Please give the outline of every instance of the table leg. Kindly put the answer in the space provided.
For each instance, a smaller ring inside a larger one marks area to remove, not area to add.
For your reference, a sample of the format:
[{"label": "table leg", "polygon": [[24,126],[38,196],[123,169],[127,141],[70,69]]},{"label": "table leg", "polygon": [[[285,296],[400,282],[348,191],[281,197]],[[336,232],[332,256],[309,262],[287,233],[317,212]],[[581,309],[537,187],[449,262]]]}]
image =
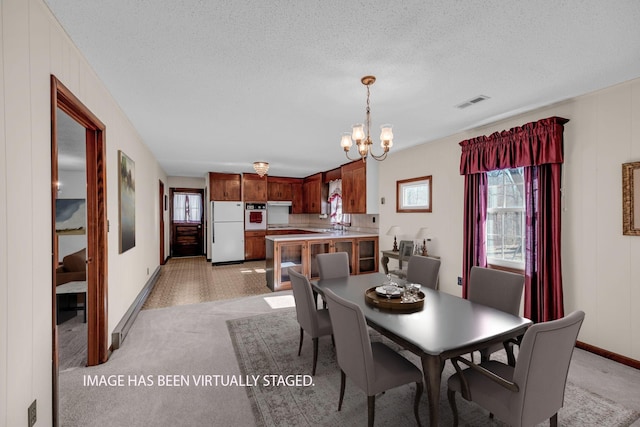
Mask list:
[{"label": "table leg", "polygon": [[444,361],[441,361],[438,356],[425,355],[421,357],[423,373],[427,387],[427,392],[429,407],[429,419],[431,427],[438,426],[439,420],[439,405],[441,377],[444,366]]}]

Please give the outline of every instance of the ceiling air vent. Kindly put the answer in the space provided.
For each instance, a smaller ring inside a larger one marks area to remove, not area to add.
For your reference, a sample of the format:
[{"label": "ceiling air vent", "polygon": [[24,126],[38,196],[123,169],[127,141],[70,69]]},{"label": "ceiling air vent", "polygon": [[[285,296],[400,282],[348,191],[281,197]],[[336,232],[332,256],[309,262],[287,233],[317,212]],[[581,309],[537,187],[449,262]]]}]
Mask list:
[{"label": "ceiling air vent", "polygon": [[484,95],[479,95],[456,106],[456,108],[463,109],[483,101],[487,99],[489,99],[489,97]]}]

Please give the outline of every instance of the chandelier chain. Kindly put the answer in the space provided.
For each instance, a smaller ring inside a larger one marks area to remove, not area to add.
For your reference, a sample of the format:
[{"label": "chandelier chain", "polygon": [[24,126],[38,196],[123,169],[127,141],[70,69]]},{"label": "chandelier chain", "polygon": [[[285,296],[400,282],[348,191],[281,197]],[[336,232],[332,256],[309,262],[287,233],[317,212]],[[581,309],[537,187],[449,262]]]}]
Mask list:
[{"label": "chandelier chain", "polygon": [[367,89],[367,93],[366,112],[366,132],[367,130],[366,138],[366,142],[369,143],[371,142],[370,135],[370,85],[366,85]]}]

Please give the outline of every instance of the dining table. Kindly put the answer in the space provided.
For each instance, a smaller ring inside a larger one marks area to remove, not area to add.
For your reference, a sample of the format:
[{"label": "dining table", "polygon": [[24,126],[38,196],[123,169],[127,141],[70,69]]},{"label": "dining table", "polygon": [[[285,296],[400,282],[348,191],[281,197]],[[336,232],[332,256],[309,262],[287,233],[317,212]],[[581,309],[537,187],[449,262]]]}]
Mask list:
[{"label": "dining table", "polygon": [[[532,322],[528,319],[494,309],[445,292],[422,287],[421,291],[424,295],[422,307],[409,312],[377,307],[366,300],[365,293],[373,287],[381,286],[390,279],[381,272],[361,275],[353,275],[343,278],[318,280],[311,282],[314,291],[323,296],[325,290],[329,289],[342,298],[357,304],[362,311],[369,326],[399,345],[420,357],[427,390],[430,426],[439,426],[440,388],[445,360],[482,349],[496,343],[502,343],[511,339],[521,337]],[[400,279],[395,279],[399,284],[405,283]]]}]

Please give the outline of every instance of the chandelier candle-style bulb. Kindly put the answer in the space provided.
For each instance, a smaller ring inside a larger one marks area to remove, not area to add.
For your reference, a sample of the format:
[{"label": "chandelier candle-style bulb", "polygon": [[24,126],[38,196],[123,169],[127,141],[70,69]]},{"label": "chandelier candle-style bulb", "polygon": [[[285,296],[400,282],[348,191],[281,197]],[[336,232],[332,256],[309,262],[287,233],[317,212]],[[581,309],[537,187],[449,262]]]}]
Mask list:
[{"label": "chandelier candle-style bulb", "polygon": [[364,125],[362,124],[354,124],[352,128],[352,139],[357,142],[361,141],[365,139],[364,129]]},{"label": "chandelier candle-style bulb", "polygon": [[385,124],[381,126],[381,135],[380,133],[381,146],[385,151],[385,152],[389,150],[389,148],[393,146],[393,138],[392,125],[386,124]]},{"label": "chandelier candle-style bulb", "polygon": [[341,145],[345,151],[349,151],[353,143],[351,139],[351,134],[347,132],[346,132],[342,134]]}]

